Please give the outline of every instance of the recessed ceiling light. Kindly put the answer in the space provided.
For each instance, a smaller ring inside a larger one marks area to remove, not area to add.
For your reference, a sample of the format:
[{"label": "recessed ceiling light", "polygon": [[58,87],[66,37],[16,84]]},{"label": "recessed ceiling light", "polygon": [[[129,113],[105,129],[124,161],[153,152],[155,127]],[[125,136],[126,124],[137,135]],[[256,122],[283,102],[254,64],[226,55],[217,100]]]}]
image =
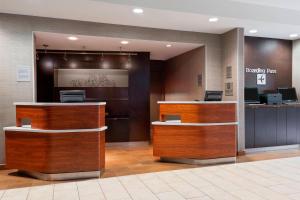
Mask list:
[{"label": "recessed ceiling light", "polygon": [[133,13],[138,14],[143,14],[144,10],[143,12],[143,9],[139,8],[134,8],[133,11]]},{"label": "recessed ceiling light", "polygon": [[248,33],[254,34],[258,32],[258,30],[256,29],[252,29],[248,31],[250,32]]},{"label": "recessed ceiling light", "polygon": [[165,46],[169,48],[173,46],[171,44],[167,44],[167,45]]},{"label": "recessed ceiling light", "polygon": [[216,17],[211,17],[213,18],[209,18],[209,22],[218,22],[220,20]]},{"label": "recessed ceiling light", "polygon": [[73,41],[78,40],[78,38],[74,36],[70,36],[69,38],[68,36],[68,39]]},{"label": "recessed ceiling light", "polygon": [[126,40],[122,41],[121,40],[121,44],[125,45],[130,43],[128,42],[130,41],[124,41]]},{"label": "recessed ceiling light", "polygon": [[295,33],[293,34],[288,35],[291,37],[289,38],[295,38],[299,36],[299,35]]}]

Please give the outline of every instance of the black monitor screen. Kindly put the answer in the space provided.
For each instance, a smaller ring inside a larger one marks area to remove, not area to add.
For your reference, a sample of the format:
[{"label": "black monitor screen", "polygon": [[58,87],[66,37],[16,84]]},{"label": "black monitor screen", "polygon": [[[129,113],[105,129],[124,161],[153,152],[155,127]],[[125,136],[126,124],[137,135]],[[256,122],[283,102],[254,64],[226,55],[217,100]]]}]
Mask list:
[{"label": "black monitor screen", "polygon": [[278,88],[278,92],[282,94],[282,100],[285,101],[296,101],[298,100],[295,88]]},{"label": "black monitor screen", "polygon": [[257,102],[259,101],[258,88],[245,88],[245,101],[248,102]]},{"label": "black monitor screen", "polygon": [[84,102],[86,97],[85,90],[61,90],[60,93],[60,101],[63,103],[82,102]]},{"label": "black monitor screen", "polygon": [[203,100],[208,101],[221,101],[222,99],[222,97],[223,91],[206,91],[205,95],[205,99]]}]

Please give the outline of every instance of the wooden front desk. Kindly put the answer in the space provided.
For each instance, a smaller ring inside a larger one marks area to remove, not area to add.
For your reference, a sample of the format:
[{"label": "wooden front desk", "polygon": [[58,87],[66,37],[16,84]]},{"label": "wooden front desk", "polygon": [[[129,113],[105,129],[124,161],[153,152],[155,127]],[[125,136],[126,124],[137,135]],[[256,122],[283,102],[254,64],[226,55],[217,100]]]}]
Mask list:
[{"label": "wooden front desk", "polygon": [[[101,124],[105,124],[104,117],[105,103],[78,103],[74,104],[44,103],[16,103],[17,126],[4,128],[5,133],[6,151],[6,167],[10,169],[17,169],[37,178],[47,180],[58,180],[99,177],[101,172],[105,167],[105,133],[106,127]],[[22,127],[23,118],[31,121],[31,127]],[[83,119],[79,122],[74,124],[79,118]],[[42,112],[44,117],[40,118]]]},{"label": "wooden front desk", "polygon": [[[160,105],[160,121],[152,123],[153,143],[153,155],[159,157],[163,160],[166,160],[178,162],[184,161],[188,159],[197,161],[193,163],[205,163],[213,160],[217,163],[219,162],[235,161],[237,150],[236,137],[238,124],[236,118],[236,102],[158,102]],[[167,115],[176,116],[181,120],[180,122],[164,121]]]}]

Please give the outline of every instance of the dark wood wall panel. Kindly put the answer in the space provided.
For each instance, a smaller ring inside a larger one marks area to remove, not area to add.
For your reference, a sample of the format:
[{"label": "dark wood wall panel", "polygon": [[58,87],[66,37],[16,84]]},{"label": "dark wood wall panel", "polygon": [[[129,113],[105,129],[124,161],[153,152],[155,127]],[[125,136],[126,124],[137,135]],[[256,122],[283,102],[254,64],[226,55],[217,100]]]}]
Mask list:
[{"label": "dark wood wall panel", "polygon": [[160,101],[164,100],[164,88],[165,72],[164,72],[166,64],[166,61],[155,60],[151,60],[150,65],[150,113],[150,117],[151,121],[158,121],[159,119],[159,106],[156,101]]},{"label": "dark wood wall panel", "polygon": [[261,68],[265,69],[268,68],[277,70],[277,74],[267,74],[267,80],[266,85],[261,85],[257,86],[256,81],[256,74],[252,73],[245,73],[245,87],[258,87],[261,92],[268,90],[273,90],[279,87],[292,87],[292,42],[288,40],[273,39],[269,38],[249,37],[245,37],[245,67],[252,68]]},{"label": "dark wood wall panel", "polygon": [[[88,101],[107,101],[106,112],[107,121],[111,127],[108,127],[106,138],[107,142],[116,142],[139,141],[149,140],[150,114],[150,53],[146,52],[134,52],[137,54],[129,58],[127,55],[104,55],[105,62],[110,69],[127,69],[129,76],[129,84],[128,88],[122,88],[118,87],[110,88],[54,88],[54,68],[69,69],[76,67],[78,69],[100,69],[105,67],[101,65],[101,53],[91,52],[85,52],[85,54],[71,54],[75,51],[67,51],[66,57],[63,50],[61,54],[54,54],[52,50],[45,54],[44,51],[39,50],[37,64],[37,98],[38,102],[50,102],[59,101],[59,91],[65,89],[82,89],[86,90]],[[129,59],[131,63],[130,67],[127,64]],[[126,125],[123,123],[129,123]]]}]

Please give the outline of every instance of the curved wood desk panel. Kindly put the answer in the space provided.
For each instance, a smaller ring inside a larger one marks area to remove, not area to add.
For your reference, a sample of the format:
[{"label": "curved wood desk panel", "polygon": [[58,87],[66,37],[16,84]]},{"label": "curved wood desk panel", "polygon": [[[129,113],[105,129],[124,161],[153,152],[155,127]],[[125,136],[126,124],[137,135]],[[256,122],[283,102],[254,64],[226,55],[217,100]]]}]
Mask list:
[{"label": "curved wood desk panel", "polygon": [[[6,151],[6,166],[10,169],[17,169],[37,178],[45,180],[61,180],[98,177],[100,176],[100,170],[104,169],[105,165],[105,102],[93,103],[42,103],[26,102],[24,103],[15,103],[16,107],[17,126],[4,128],[5,133]],[[22,127],[22,119],[29,119],[32,125],[28,128]]]},{"label": "curved wood desk panel", "polygon": [[54,103],[54,104],[49,103],[45,106],[37,104],[30,105],[16,105],[16,118],[17,126],[20,127],[22,126],[22,119],[29,119],[31,122],[31,127],[38,129],[56,130],[71,129],[88,129],[97,128],[105,126],[105,105],[92,105],[83,103],[81,104],[66,104],[61,104],[65,106],[60,106]]},{"label": "curved wood desk panel", "polygon": [[5,131],[6,147],[6,164],[8,169],[17,169],[26,171],[43,173],[48,174],[54,174],[65,173],[80,172],[99,171],[105,167],[105,131],[95,132],[64,132],[60,133],[56,132],[41,133],[28,131],[24,132],[20,131]]},{"label": "curved wood desk panel", "polygon": [[230,157],[236,157],[236,126],[238,126],[234,124],[228,125],[208,125],[203,126],[187,125],[177,124],[179,125],[153,125],[153,152],[154,156],[170,158],[201,159],[212,159]]},{"label": "curved wood desk panel", "polygon": [[236,103],[228,103],[224,102],[220,103],[216,102],[215,103],[211,102],[197,102],[189,103],[180,102],[176,103],[159,103],[160,121],[165,121],[167,115],[176,115],[180,117],[182,123],[219,123],[232,122],[236,122]]}]

